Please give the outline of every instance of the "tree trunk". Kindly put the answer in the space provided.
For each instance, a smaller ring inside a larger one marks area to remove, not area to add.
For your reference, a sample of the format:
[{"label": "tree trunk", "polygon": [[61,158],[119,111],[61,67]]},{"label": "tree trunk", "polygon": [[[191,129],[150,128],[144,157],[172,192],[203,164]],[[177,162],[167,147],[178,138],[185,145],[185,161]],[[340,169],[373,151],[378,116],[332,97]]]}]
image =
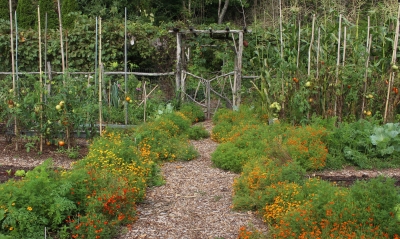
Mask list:
[{"label": "tree trunk", "polygon": [[229,4],[229,0],[225,0],[224,6],[218,16],[218,24],[222,24],[224,17],[225,14],[227,10]]}]

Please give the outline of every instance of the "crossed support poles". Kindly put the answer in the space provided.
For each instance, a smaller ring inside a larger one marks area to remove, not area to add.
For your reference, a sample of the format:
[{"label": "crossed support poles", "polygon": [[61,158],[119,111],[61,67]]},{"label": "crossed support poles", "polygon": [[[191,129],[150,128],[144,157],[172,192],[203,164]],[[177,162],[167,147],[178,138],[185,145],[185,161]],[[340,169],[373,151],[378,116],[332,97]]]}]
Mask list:
[{"label": "crossed support poles", "polygon": [[[224,34],[227,36],[231,33],[235,51],[235,60],[234,77],[234,81],[232,87],[232,105],[231,103],[233,109],[238,109],[240,105],[241,101],[241,92],[242,70],[243,43],[244,30],[231,30],[227,28],[224,30],[196,30],[192,29],[185,31],[181,31],[178,29],[171,30],[170,32],[176,34],[177,43],[176,60],[176,94],[179,99],[184,100],[186,95],[185,88],[185,84],[186,74],[193,75],[185,71],[184,66],[183,68],[185,58],[182,43],[182,36],[186,34],[195,34],[193,35],[202,34]],[[206,91],[210,91],[210,85],[211,80],[206,80],[205,83],[208,90]],[[234,34],[238,34],[238,41],[235,40]],[[196,77],[202,79],[204,78],[198,77]],[[209,97],[209,92],[207,92]]]}]

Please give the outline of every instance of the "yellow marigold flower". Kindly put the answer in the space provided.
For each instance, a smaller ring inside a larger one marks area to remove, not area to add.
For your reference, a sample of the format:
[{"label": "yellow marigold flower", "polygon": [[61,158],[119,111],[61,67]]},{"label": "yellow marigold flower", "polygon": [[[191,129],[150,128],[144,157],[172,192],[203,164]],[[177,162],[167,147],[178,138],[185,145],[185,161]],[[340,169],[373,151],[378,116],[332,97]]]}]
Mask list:
[{"label": "yellow marigold flower", "polygon": [[32,211],[32,207],[28,206],[27,209],[27,210]]},{"label": "yellow marigold flower", "polygon": [[9,230],[11,231],[15,228],[12,227],[10,227]]},{"label": "yellow marigold flower", "polygon": [[15,206],[15,202],[14,203],[13,201],[12,206]]}]

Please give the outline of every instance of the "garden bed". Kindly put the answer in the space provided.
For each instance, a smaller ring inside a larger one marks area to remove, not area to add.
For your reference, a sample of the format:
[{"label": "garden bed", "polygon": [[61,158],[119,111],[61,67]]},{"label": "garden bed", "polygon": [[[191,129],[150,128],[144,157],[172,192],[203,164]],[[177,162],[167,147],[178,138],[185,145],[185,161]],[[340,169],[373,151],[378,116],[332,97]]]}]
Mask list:
[{"label": "garden bed", "polygon": [[88,150],[88,144],[85,140],[81,139],[77,139],[77,147],[74,148],[74,152],[77,158],[71,159],[68,154],[66,146],[62,147],[54,145],[44,145],[41,153],[40,154],[36,147],[32,148],[27,153],[27,148],[22,144],[19,145],[19,148],[16,152],[14,143],[10,144],[7,143],[4,137],[0,137],[0,148],[1,152],[0,157],[0,184],[12,178],[17,179],[21,178],[14,175],[17,170],[23,170],[28,171],[39,165],[44,161],[49,158],[53,158],[54,167],[66,168],[70,168],[71,163],[82,158],[87,154]]}]

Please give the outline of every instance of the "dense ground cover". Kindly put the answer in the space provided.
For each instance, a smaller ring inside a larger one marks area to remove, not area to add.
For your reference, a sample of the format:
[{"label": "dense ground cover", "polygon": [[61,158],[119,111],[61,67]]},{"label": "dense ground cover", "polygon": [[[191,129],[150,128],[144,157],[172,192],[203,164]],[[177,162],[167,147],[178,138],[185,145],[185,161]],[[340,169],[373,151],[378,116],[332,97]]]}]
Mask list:
[{"label": "dense ground cover", "polygon": [[[240,111],[219,110],[213,119],[216,124],[212,133],[212,138],[221,143],[212,156],[212,161],[217,167],[242,173],[234,183],[235,193],[233,207],[239,210],[256,210],[270,227],[269,238],[397,238],[400,234],[400,204],[399,189],[395,187],[393,178],[380,177],[366,181],[359,181],[347,189],[319,179],[304,177],[307,171],[324,169],[331,166],[340,167],[350,165],[367,168],[398,166],[398,152],[392,148],[388,149],[396,140],[398,124],[388,124],[380,126],[374,121],[361,121],[336,127],[331,123],[315,118],[313,124],[302,126],[293,126],[282,123],[275,123],[271,125],[261,121],[254,110],[243,107]],[[243,226],[239,238],[258,238],[268,237]],[[348,156],[349,149],[361,156],[359,162]],[[377,141],[387,144],[377,146]],[[393,134],[386,138],[381,134]]]},{"label": "dense ground cover", "polygon": [[[54,169],[50,159],[33,170],[28,172],[22,180],[16,181],[9,181],[0,185],[0,237],[9,238],[42,238],[46,235],[53,238],[99,238],[111,238],[117,233],[120,225],[128,225],[134,222],[136,218],[136,204],[144,198],[146,187],[152,185],[158,185],[164,183],[158,172],[158,163],[171,160],[190,160],[196,157],[197,153],[188,141],[189,135],[194,138],[199,137],[194,131],[205,136],[204,129],[191,129],[191,123],[204,118],[202,111],[192,107],[186,107],[187,111],[166,114],[153,121],[128,130],[121,131],[105,130],[102,137],[94,138],[87,156],[74,164],[71,170]],[[196,114],[201,111],[201,115]]]}]

